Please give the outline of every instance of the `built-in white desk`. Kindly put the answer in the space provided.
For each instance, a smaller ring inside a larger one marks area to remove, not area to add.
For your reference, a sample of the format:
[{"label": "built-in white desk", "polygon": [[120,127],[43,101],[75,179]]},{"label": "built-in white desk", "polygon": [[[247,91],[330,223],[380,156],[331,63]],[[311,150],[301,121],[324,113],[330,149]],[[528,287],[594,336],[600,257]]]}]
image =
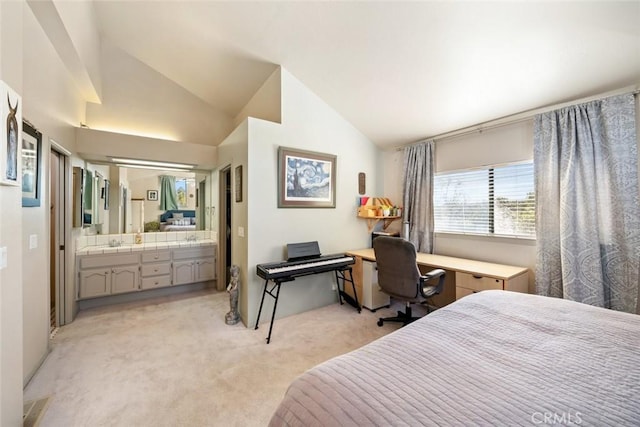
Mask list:
[{"label": "built-in white desk", "polygon": [[[527,268],[432,254],[417,253],[417,263],[421,271],[425,272],[431,269],[437,268],[445,270],[446,274],[445,288],[441,295],[434,297],[434,304],[442,306],[475,292],[492,289],[497,289],[528,293],[528,272]],[[355,257],[356,261],[353,270],[353,277],[358,295],[363,295],[363,260],[375,262],[375,254],[372,248],[347,251],[346,253]]]}]

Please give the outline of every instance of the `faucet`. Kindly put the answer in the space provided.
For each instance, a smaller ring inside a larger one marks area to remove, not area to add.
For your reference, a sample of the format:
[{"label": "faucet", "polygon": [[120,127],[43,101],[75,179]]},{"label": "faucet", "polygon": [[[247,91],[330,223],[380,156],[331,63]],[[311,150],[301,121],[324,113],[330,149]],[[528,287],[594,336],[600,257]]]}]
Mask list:
[{"label": "faucet", "polygon": [[109,244],[110,247],[120,247],[122,243],[121,241],[118,241],[114,239],[110,241]]},{"label": "faucet", "polygon": [[196,236],[194,235],[190,235],[188,236],[187,236],[186,240],[189,241],[196,241]]}]

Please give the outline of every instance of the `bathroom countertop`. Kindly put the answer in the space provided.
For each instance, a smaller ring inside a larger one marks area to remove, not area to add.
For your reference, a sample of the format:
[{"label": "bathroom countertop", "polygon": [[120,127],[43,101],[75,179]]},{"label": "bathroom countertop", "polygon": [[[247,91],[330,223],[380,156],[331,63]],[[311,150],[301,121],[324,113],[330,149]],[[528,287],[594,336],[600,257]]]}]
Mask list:
[{"label": "bathroom countertop", "polygon": [[180,248],[191,248],[216,245],[218,240],[212,239],[200,239],[193,241],[182,240],[180,241],[153,242],[138,244],[123,244],[120,246],[112,247],[108,245],[92,246],[86,246],[77,250],[75,255],[90,255],[116,253],[124,253]]}]

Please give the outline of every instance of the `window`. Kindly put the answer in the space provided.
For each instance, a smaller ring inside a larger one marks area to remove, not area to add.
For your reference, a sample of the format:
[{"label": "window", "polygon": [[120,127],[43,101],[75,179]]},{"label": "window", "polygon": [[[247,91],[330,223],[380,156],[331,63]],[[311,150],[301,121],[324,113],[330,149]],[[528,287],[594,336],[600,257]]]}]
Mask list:
[{"label": "window", "polygon": [[193,193],[192,189],[195,188],[195,180],[188,178],[178,178],[175,183],[176,191],[176,196],[179,208],[188,208],[188,201],[189,197],[193,197]]},{"label": "window", "polygon": [[434,223],[436,232],[443,232],[535,237],[535,207],[533,162],[457,172],[436,174],[434,181]]}]

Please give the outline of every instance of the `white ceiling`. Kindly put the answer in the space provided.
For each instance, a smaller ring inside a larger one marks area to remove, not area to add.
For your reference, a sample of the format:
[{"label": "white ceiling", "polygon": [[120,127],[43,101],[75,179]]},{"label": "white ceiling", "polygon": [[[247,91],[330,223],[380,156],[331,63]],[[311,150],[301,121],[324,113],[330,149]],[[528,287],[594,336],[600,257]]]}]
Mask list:
[{"label": "white ceiling", "polygon": [[590,96],[631,85],[640,85],[640,2],[349,2],[276,2],[150,1],[97,1],[95,6],[100,33],[110,42],[224,114],[234,117],[278,65],[283,66],[375,143],[383,147],[398,145],[531,109]]}]

